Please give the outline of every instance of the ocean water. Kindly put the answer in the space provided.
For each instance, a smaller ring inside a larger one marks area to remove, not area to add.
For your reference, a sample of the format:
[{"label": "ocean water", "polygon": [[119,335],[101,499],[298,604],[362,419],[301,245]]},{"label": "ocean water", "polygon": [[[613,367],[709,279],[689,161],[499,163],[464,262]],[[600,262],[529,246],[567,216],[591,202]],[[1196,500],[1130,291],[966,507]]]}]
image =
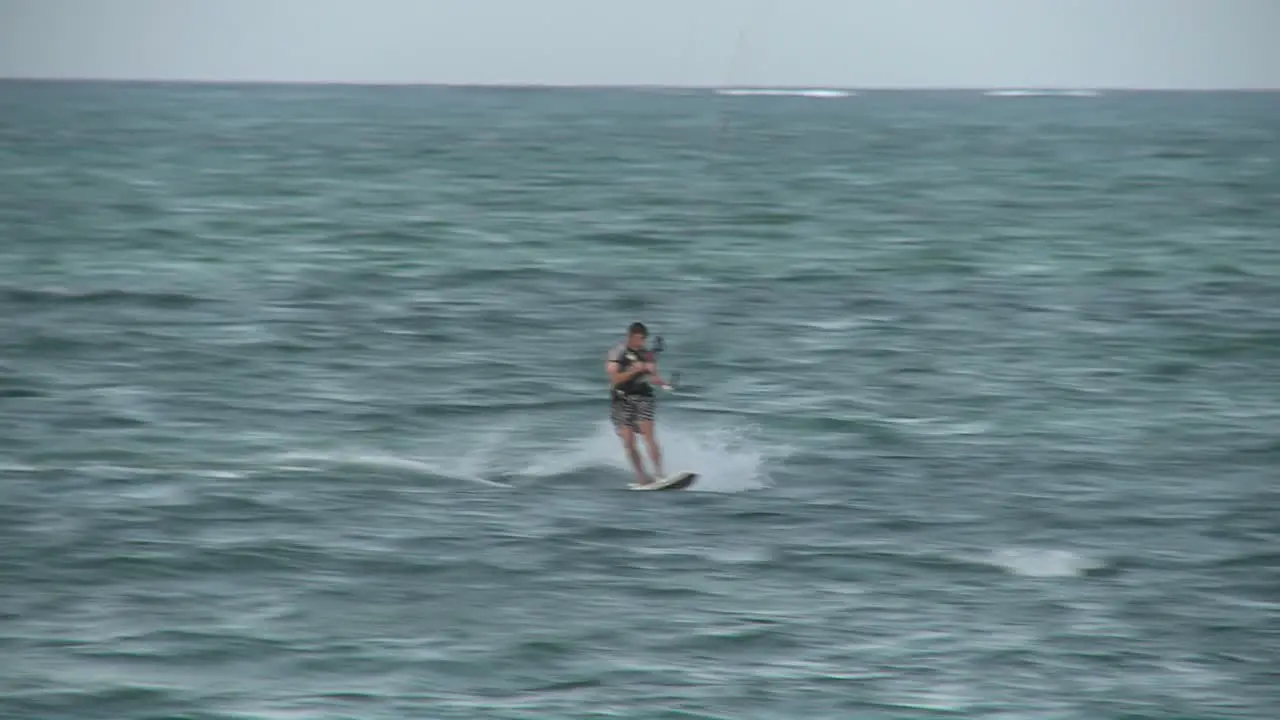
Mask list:
[{"label": "ocean water", "polygon": [[[842,98],[647,91],[0,83],[0,717],[17,719],[576,718],[788,719],[977,718],[1070,720],[1277,717],[1280,693],[1280,94],[1103,94],[1091,97],[985,96],[979,93],[864,93]],[[658,425],[669,468],[703,473],[690,492],[636,493],[608,417],[603,356],[635,319],[666,339],[661,369],[680,384],[659,398]]]}]

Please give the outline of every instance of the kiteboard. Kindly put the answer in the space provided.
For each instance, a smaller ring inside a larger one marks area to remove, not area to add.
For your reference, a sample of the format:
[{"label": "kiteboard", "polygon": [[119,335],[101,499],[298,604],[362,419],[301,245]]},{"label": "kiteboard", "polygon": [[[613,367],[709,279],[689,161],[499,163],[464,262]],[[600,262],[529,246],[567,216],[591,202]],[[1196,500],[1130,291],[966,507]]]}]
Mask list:
[{"label": "kiteboard", "polygon": [[681,471],[662,478],[657,478],[653,483],[642,485],[634,482],[628,485],[628,489],[643,491],[668,490],[682,490],[692,486],[700,474],[689,471]]}]

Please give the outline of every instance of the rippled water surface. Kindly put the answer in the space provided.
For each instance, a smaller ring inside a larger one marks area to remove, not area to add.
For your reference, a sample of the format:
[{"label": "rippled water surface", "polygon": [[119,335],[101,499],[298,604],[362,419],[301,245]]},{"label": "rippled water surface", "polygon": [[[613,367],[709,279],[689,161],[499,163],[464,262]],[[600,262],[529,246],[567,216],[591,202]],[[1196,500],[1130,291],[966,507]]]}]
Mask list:
[{"label": "rippled water surface", "polygon": [[[322,88],[0,83],[0,666],[0,716],[7,718],[1055,718],[1274,718],[1280,705],[1280,440],[1280,96],[1219,94],[1050,97],[869,93],[848,98],[744,97],[649,92]],[[636,493],[607,422],[603,354],[637,318],[667,340],[662,369],[681,378],[658,408],[668,466],[703,473],[692,492]]]}]

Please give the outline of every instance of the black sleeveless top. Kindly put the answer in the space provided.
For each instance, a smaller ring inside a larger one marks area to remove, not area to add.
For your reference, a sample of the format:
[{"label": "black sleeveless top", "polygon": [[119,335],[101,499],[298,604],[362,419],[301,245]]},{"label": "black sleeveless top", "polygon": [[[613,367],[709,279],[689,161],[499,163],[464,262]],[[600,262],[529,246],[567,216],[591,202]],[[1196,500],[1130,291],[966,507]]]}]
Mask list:
[{"label": "black sleeveless top", "polygon": [[[652,355],[647,349],[634,350],[628,347],[624,342],[610,350],[609,359],[618,364],[620,372],[625,372],[632,364],[649,361]],[[647,382],[648,373],[642,373],[613,387],[611,394],[615,396],[640,396],[645,397],[654,395],[653,387]]]}]

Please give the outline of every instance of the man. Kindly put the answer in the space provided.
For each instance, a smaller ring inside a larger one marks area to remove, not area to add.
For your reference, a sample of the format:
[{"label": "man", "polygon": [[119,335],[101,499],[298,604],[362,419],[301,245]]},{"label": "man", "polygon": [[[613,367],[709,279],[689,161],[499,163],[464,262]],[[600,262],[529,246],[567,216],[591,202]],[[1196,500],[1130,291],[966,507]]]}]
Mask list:
[{"label": "man", "polygon": [[644,437],[651,460],[658,477],[664,477],[661,450],[654,435],[655,397],[650,378],[664,386],[669,385],[658,374],[655,354],[645,347],[648,334],[645,326],[637,321],[629,327],[626,341],[616,346],[608,353],[606,367],[611,387],[611,421],[625,448],[640,484],[650,484],[655,480],[645,472],[641,457],[636,447],[636,433]]}]

